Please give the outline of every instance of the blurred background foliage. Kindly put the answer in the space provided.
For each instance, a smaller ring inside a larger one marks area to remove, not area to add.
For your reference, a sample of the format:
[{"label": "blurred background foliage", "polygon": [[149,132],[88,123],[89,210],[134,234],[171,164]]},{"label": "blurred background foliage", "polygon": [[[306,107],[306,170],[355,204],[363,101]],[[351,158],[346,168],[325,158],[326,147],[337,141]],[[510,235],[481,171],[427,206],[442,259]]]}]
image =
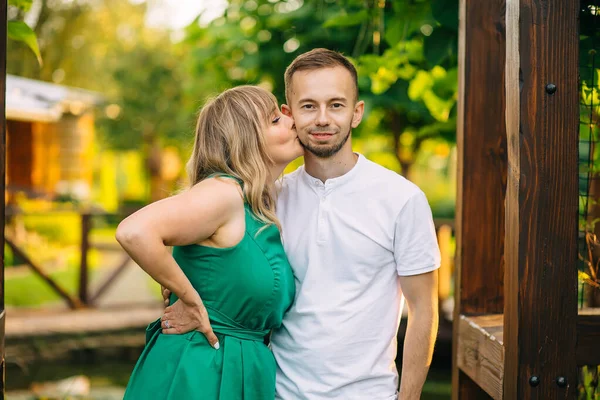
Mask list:
[{"label": "blurred background foliage", "polygon": [[[183,166],[190,151],[196,114],[205,99],[229,87],[241,84],[258,84],[273,91],[281,103],[285,102],[283,76],[286,67],[298,54],[316,47],[325,47],[343,52],[355,62],[359,70],[361,97],[366,103],[366,117],[354,133],[356,150],[417,182],[427,192],[436,216],[453,217],[455,184],[453,176],[457,89],[457,44],[458,0],[287,0],[233,0],[223,3],[221,16],[207,18],[202,12],[186,27],[174,29],[166,25],[146,23],[153,2],[112,0],[39,0],[32,2],[15,0],[9,8],[9,19],[27,22],[38,39],[41,64],[25,42],[8,41],[8,73],[99,92],[106,97],[97,117],[96,170],[93,202],[108,210],[126,204],[140,204],[163,197],[184,185]],[[300,165],[301,159],[289,168]]]}]

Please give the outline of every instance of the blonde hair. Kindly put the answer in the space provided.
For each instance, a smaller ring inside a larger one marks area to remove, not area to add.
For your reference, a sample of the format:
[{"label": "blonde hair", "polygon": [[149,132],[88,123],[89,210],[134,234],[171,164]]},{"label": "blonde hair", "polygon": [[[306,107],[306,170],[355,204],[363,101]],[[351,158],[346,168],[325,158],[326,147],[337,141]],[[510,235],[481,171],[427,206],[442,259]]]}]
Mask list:
[{"label": "blonde hair", "polygon": [[246,85],[229,89],[209,101],[203,107],[197,120],[193,152],[187,164],[187,170],[191,186],[192,186],[214,174],[223,173],[240,179],[243,183],[243,192],[246,201],[257,218],[263,222],[280,227],[275,211],[275,203],[273,183],[269,170],[269,165],[272,161],[267,150],[264,133],[274,113],[278,108],[278,103],[273,94],[259,87]]}]

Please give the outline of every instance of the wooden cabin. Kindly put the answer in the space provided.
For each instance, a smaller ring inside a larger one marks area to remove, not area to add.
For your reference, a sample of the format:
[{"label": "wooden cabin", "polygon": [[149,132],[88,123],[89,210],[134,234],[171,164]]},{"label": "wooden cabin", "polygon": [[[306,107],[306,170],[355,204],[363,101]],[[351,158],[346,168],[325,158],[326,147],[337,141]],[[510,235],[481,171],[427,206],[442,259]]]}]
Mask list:
[{"label": "wooden cabin", "polygon": [[94,109],[101,101],[100,95],[87,91],[11,75],[7,75],[6,82],[7,155],[6,166],[6,192],[9,200],[18,193],[22,193],[31,198],[71,198],[85,201],[91,194],[93,173],[94,129]]}]

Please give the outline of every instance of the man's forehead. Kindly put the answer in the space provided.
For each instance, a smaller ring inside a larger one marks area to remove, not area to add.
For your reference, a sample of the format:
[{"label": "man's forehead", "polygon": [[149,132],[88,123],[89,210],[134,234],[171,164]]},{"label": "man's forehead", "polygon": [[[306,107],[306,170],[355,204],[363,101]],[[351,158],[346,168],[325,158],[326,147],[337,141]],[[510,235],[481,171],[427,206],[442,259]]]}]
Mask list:
[{"label": "man's forehead", "polygon": [[298,71],[292,76],[291,89],[291,93],[295,101],[306,100],[326,100],[346,98],[352,97],[352,93],[355,89],[351,73],[342,67],[334,67],[312,70]]}]

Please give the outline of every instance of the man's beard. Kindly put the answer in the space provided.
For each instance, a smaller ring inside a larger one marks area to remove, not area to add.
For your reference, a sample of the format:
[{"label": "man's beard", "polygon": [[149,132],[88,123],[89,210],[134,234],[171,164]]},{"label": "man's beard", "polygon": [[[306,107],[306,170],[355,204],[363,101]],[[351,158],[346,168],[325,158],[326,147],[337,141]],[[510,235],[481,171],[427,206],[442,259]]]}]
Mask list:
[{"label": "man's beard", "polygon": [[346,143],[350,136],[351,132],[351,128],[349,128],[347,133],[342,141],[329,147],[313,146],[307,141],[307,143],[302,142],[298,136],[300,143],[304,148],[304,149],[311,153],[317,157],[322,158],[329,158],[338,153]]}]

